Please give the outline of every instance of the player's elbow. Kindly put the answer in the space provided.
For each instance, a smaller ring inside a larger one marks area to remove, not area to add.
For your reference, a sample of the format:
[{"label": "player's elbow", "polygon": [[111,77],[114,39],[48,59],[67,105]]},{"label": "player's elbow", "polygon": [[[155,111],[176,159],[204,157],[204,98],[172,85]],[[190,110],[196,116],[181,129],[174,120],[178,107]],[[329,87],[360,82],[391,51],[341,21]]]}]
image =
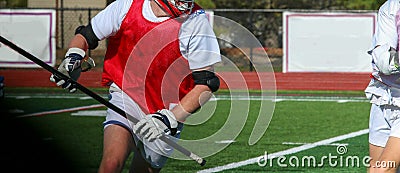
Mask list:
[{"label": "player's elbow", "polygon": [[211,91],[211,92],[215,92],[219,89],[220,85],[220,79],[216,76],[214,72],[205,70],[201,70],[203,71],[194,71],[192,74],[194,81],[195,84],[198,85],[204,85],[208,87]]}]

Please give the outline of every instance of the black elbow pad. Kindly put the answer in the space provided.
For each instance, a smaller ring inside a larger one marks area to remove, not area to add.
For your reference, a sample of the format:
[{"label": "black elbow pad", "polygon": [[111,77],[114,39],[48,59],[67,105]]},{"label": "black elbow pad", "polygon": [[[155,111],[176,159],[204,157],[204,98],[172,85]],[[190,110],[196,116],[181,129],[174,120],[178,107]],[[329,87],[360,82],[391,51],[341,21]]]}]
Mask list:
[{"label": "black elbow pad", "polygon": [[212,92],[214,92],[218,90],[220,86],[220,81],[218,77],[216,76],[214,72],[204,70],[202,71],[196,71],[192,72],[193,80],[194,78],[194,83],[197,85],[206,85],[209,87]]},{"label": "black elbow pad", "polygon": [[89,22],[89,25],[85,26],[80,26],[76,28],[75,33],[76,34],[80,34],[84,36],[88,44],[90,50],[91,49],[95,49],[98,45],[98,41],[100,41],[94,33],[92,27],[92,26]]}]

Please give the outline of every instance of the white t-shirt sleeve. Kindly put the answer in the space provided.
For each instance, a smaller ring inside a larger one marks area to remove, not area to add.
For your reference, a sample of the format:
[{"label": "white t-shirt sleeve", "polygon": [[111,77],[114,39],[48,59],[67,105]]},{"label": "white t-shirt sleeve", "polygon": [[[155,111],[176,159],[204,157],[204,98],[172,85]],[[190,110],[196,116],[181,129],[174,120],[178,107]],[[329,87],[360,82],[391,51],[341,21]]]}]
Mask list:
[{"label": "white t-shirt sleeve", "polygon": [[377,21],[375,36],[374,36],[372,45],[372,49],[378,45],[382,45],[387,44],[394,48],[397,48],[398,40],[397,30],[395,20],[396,14],[400,7],[398,0],[389,0],[384,3],[380,8],[378,12],[378,16]]},{"label": "white t-shirt sleeve", "polygon": [[96,16],[91,19],[91,22],[93,30],[96,36],[101,40],[113,35],[118,31],[122,23],[122,22],[126,15],[129,10],[132,3],[132,0],[116,0],[109,5],[103,10],[99,12]]},{"label": "white t-shirt sleeve", "polygon": [[191,15],[182,25],[179,38],[180,42],[180,48],[183,55],[189,62],[190,69],[194,70],[212,65],[221,61],[220,49],[214,32],[209,22],[204,10],[198,10]]}]

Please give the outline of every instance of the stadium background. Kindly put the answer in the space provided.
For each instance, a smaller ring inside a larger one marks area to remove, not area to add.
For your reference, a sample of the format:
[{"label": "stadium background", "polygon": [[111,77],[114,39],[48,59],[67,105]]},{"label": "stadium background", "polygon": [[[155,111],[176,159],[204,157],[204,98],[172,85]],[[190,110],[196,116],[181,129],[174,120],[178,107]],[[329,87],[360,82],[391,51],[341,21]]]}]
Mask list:
[{"label": "stadium background", "polygon": [[[363,73],[326,73],[282,73],[282,58],[283,54],[282,47],[282,13],[285,11],[294,12],[319,13],[330,12],[363,13],[375,12],[375,10],[344,10],[339,7],[330,7],[330,3],[323,3],[311,1],[310,6],[314,5],[324,10],[308,9],[212,9],[214,15],[229,18],[242,25],[252,33],[259,40],[263,47],[255,48],[250,47],[252,52],[251,56],[256,56],[260,52],[256,49],[262,49],[266,51],[276,76],[277,90],[291,90],[295,89],[306,90],[363,90],[368,83],[369,79],[369,74]],[[36,0],[27,2],[28,9],[56,9],[56,15],[56,66],[58,66],[63,58],[66,51],[66,47],[74,32],[77,26],[84,25],[106,5],[107,1],[60,1]],[[0,68],[0,74],[5,76],[5,84],[9,87],[27,87],[30,85],[44,87],[54,87],[46,78],[45,72],[39,69],[7,68]],[[257,88],[257,86],[251,86],[251,82],[254,70],[249,60],[253,57],[247,57],[239,50],[220,40],[221,54],[232,60],[239,69],[246,74],[250,88]],[[82,81],[85,86],[92,87],[101,87],[99,82],[102,65],[101,63],[105,53],[107,42],[103,40],[95,51],[89,51],[89,55],[96,61],[97,67],[91,72],[84,74],[90,76],[89,80]],[[40,78],[29,78],[33,81],[27,81],[25,75],[32,75]]]}]

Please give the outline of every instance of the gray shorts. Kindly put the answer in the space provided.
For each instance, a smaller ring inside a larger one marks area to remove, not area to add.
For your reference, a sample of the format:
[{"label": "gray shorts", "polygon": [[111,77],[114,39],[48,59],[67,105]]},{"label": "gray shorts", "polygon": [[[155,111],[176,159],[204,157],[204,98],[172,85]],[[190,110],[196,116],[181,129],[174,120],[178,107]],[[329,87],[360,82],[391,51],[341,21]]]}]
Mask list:
[{"label": "gray shorts", "polygon": [[[166,162],[168,157],[172,154],[173,150],[169,145],[158,139],[152,142],[142,141],[139,136],[133,133],[132,128],[134,124],[130,121],[125,118],[114,111],[108,108],[107,112],[106,119],[103,124],[105,128],[110,125],[119,125],[131,132],[134,137],[135,142],[143,157],[147,162],[151,164],[153,168],[160,168],[164,166]],[[124,110],[130,115],[139,120],[146,115],[134,101],[126,94],[119,89],[119,87],[114,84],[110,85],[109,95],[110,103],[111,103]],[[179,134],[175,135],[176,139],[180,137],[180,133],[183,128],[183,125],[181,125],[178,130]]]}]

